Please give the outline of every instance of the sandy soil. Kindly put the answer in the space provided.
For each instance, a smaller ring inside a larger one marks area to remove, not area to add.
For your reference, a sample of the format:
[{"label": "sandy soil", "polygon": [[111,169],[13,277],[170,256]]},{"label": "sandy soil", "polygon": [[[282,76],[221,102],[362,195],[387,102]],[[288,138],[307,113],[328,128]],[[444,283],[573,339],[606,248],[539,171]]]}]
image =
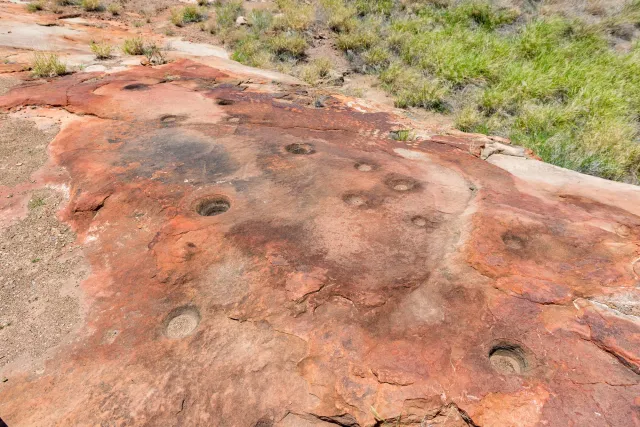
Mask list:
[{"label": "sandy soil", "polygon": [[40,190],[32,193],[28,217],[8,227],[0,235],[0,263],[3,267],[0,277],[0,368],[14,361],[20,365],[37,361],[51,348],[60,343],[68,333],[78,325],[82,317],[79,300],[79,283],[88,276],[89,269],[83,258],[79,248],[73,244],[75,236],[68,226],[56,220],[56,213],[63,199],[59,193],[51,190]]},{"label": "sandy soil", "polygon": [[27,181],[32,174],[44,164],[47,158],[46,147],[50,140],[54,137],[58,130],[54,128],[47,131],[38,130],[31,121],[12,119],[0,116],[0,185],[11,186]]},{"label": "sandy soil", "polygon": [[[43,357],[51,349],[64,340],[68,333],[78,326],[82,318],[78,284],[88,276],[89,268],[83,257],[80,248],[74,244],[75,235],[67,225],[58,221],[56,214],[64,202],[64,195],[56,190],[44,188],[32,192],[28,197],[28,212],[25,218],[19,219],[0,231],[0,346],[0,365],[3,381],[12,368],[41,369]],[[10,186],[27,182],[35,171],[42,167],[47,159],[46,147],[57,132],[56,128],[45,132],[37,129],[31,121],[5,118],[0,116],[0,184]]]}]

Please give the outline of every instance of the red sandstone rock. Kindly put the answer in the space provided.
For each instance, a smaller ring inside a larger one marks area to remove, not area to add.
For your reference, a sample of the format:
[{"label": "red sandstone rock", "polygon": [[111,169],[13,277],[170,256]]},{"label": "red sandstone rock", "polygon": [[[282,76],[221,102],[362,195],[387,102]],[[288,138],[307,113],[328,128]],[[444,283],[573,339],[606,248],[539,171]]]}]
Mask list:
[{"label": "red sandstone rock", "polygon": [[[43,85],[19,87],[0,99],[3,109],[33,104],[60,107],[76,114],[49,146],[53,162],[69,171],[70,200],[63,217],[75,227],[93,270],[82,286],[87,315],[84,327],[47,362],[45,373],[16,373],[0,387],[0,417],[10,426],[60,425],[349,426],[410,425],[419,426],[640,426],[640,346],[637,316],[606,301],[639,286],[633,263],[639,257],[640,219],[637,212],[532,185],[477,157],[480,145],[464,135],[435,136],[414,144],[394,141],[387,136],[398,118],[384,112],[360,112],[336,100],[314,109],[312,96],[284,88],[287,98],[265,83],[260,90],[237,84],[240,77],[185,60],[162,67],[141,67],[115,74],[79,74],[59,78]],[[220,213],[201,217],[197,211]]]}]

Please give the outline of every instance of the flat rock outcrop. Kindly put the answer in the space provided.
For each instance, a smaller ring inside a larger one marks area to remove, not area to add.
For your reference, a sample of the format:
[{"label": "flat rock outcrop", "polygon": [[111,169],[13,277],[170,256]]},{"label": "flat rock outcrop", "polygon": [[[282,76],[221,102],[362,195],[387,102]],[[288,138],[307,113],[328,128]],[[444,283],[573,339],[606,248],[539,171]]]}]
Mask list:
[{"label": "flat rock outcrop", "polygon": [[45,168],[63,167],[67,175],[48,175],[48,185],[65,185],[70,199],[59,217],[76,231],[92,273],[81,285],[84,322],[71,339],[59,346],[40,371],[12,371],[0,386],[0,417],[10,426],[132,425],[237,426],[621,426],[640,425],[640,362],[639,293],[640,193],[632,186],[587,183],[579,192],[562,180],[520,177],[481,158],[482,139],[471,135],[434,135],[402,142],[390,137],[404,122],[392,112],[375,111],[342,96],[325,97],[320,104],[311,90],[181,60],[159,67],[136,67],[117,73],[78,73],[42,83],[18,85],[0,99],[5,112],[36,105],[38,110],[65,110],[69,115],[49,147],[50,161]]}]

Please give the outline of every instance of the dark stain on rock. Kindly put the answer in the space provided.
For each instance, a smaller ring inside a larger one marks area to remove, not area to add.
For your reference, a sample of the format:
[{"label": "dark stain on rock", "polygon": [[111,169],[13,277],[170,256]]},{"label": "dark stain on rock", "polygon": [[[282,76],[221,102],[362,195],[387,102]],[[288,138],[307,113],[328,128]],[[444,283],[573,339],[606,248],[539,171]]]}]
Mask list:
[{"label": "dark stain on rock", "polygon": [[122,156],[124,164],[139,162],[141,166],[128,173],[149,178],[160,171],[171,172],[170,177],[164,177],[171,182],[182,182],[186,179],[205,184],[211,183],[220,178],[231,174],[237,170],[238,166],[231,158],[223,145],[216,143],[214,139],[196,131],[183,129],[175,127],[168,127],[154,130],[128,143]]}]

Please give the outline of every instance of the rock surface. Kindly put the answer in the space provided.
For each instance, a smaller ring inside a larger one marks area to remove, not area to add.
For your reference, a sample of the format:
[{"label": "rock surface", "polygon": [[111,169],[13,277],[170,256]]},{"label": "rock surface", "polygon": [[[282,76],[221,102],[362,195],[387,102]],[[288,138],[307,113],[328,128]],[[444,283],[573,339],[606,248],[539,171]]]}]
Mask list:
[{"label": "rock surface", "polygon": [[[324,98],[320,109],[308,89],[181,59],[161,67],[135,67],[118,73],[78,73],[42,83],[19,85],[0,98],[4,111],[38,105],[37,113],[61,109],[69,113],[49,147],[50,163],[43,168],[63,167],[69,175],[44,174],[42,185],[68,185],[69,201],[59,216],[76,231],[92,273],[81,285],[84,321],[38,371],[4,370],[7,381],[0,384],[0,418],[10,426],[130,425],[241,426],[619,426],[640,425],[640,363],[639,292],[640,194],[634,186],[601,184],[604,195],[575,191],[565,180],[546,181],[523,173],[514,175],[479,157],[484,144],[472,135],[434,135],[403,143],[389,137],[404,119],[337,96]],[[13,190],[4,185],[0,199]]]}]

